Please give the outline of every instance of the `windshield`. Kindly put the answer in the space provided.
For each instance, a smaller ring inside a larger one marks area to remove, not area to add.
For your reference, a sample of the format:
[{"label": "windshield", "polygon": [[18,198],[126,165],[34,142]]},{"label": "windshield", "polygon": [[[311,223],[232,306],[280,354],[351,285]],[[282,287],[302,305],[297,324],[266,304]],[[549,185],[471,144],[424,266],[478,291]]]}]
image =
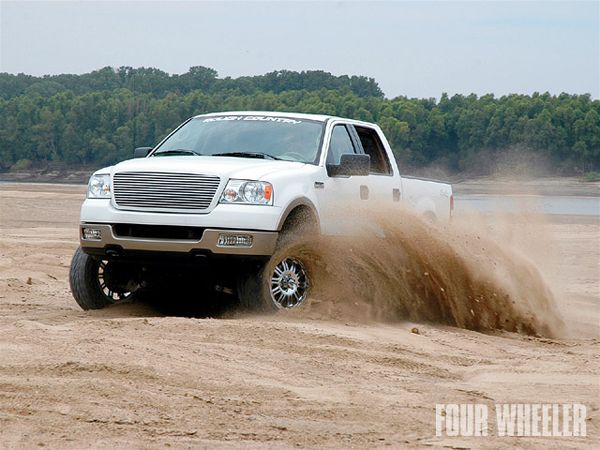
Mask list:
[{"label": "windshield", "polygon": [[156,149],[152,156],[178,156],[183,155],[251,157],[286,160],[307,163],[316,163],[324,124],[316,121],[266,116],[248,116],[227,116],[199,117],[190,120],[175,132]]}]

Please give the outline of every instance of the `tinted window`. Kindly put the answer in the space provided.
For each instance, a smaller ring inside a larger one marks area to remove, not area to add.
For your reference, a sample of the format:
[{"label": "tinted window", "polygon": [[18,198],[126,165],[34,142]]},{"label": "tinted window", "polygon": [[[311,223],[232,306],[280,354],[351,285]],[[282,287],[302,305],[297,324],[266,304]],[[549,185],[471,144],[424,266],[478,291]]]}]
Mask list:
[{"label": "tinted window", "polygon": [[371,157],[371,173],[376,174],[385,174],[387,175],[392,173],[391,166],[384,147],[377,133],[374,129],[366,128],[355,126],[358,135],[365,153]]},{"label": "tinted window", "polygon": [[327,159],[327,164],[339,165],[341,156],[343,154],[351,154],[355,153],[355,149],[347,129],[344,125],[337,125],[333,128]]}]

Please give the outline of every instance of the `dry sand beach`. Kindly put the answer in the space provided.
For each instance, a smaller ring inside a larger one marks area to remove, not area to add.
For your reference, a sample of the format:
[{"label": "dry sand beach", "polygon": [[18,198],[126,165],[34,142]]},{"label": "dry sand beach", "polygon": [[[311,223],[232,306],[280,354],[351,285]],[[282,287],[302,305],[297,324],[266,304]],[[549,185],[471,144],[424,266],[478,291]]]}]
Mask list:
[{"label": "dry sand beach", "polygon": [[[591,216],[565,216],[501,222],[502,234],[534,263],[552,291],[567,329],[560,338],[537,337],[501,331],[483,333],[434,323],[384,322],[322,314],[283,314],[267,317],[193,318],[166,316],[143,304],[123,305],[96,312],[81,312],[69,293],[68,280],[69,261],[77,245],[78,212],[86,188],[78,185],[4,184],[0,186],[0,448],[232,448],[487,448],[598,448],[600,429],[600,218]],[[587,437],[461,437],[435,437],[435,403],[573,403],[587,405]]]}]

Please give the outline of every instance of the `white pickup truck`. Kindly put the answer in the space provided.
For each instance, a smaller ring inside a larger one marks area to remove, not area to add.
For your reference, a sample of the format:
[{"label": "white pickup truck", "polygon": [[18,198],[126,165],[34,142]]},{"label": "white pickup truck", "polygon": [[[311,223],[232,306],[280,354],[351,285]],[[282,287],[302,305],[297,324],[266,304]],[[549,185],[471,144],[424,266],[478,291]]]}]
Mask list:
[{"label": "white pickup truck", "polygon": [[217,280],[238,296],[243,305],[260,309],[284,309],[296,307],[306,300],[312,282],[301,256],[284,251],[287,240],[340,234],[343,224],[339,219],[340,208],[353,210],[357,220],[369,220],[369,208],[394,208],[406,203],[427,217],[445,219],[452,215],[453,203],[451,185],[401,176],[389,145],[380,128],[374,124],[331,116],[266,112],[228,112],[195,116],[183,123],[156,146],[135,149],[134,158],[96,171],[89,181],[87,197],[81,208],[80,243],[71,263],[70,284],[74,298],[83,309],[96,309],[143,295],[158,284],[179,284],[183,273],[198,281]]}]

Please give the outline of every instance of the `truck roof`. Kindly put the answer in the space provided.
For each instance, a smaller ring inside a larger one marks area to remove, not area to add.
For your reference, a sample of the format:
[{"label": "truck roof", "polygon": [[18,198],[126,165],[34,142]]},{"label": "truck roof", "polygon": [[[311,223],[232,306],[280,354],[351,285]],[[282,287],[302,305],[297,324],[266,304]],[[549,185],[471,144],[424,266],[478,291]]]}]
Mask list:
[{"label": "truck roof", "polygon": [[324,122],[331,119],[337,119],[350,120],[328,115],[310,114],[296,113],[284,112],[262,111],[229,111],[225,112],[202,114],[193,117],[203,117],[220,116],[227,115],[225,116],[245,115],[260,116],[273,117],[292,118]]}]

